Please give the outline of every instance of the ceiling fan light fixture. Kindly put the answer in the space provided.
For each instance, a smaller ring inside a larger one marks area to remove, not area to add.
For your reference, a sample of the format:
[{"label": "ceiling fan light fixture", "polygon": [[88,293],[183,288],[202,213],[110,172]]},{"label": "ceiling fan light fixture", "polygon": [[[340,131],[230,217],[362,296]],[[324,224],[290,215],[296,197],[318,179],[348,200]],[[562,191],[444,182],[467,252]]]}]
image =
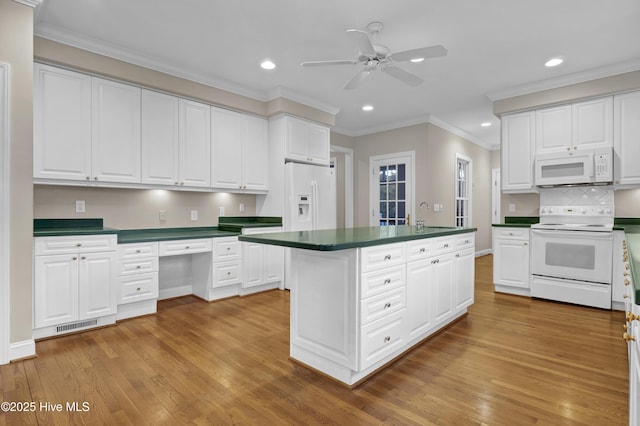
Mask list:
[{"label": "ceiling fan light fixture", "polygon": [[368,112],[373,110],[375,108],[371,105],[364,105],[362,108],[363,111]]},{"label": "ceiling fan light fixture", "polygon": [[272,70],[276,68],[276,66],[274,62],[268,59],[266,59],[262,61],[260,65],[261,67],[262,68],[266,70]]},{"label": "ceiling fan light fixture", "polygon": [[549,59],[545,62],[545,66],[549,68],[554,67],[555,67],[562,64],[564,62],[564,58],[562,57],[554,57]]},{"label": "ceiling fan light fixture", "polygon": [[423,57],[418,57],[410,59],[410,62],[415,63],[419,63],[425,60],[425,58]]}]

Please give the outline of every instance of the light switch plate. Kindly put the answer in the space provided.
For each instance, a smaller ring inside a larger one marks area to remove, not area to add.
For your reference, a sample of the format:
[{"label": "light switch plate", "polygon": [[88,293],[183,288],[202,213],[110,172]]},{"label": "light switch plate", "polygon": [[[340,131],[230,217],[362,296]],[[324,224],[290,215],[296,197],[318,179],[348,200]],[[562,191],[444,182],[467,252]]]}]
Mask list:
[{"label": "light switch plate", "polygon": [[242,213],[245,211],[245,205],[244,203],[240,203],[239,206],[239,212]]},{"label": "light switch plate", "polygon": [[84,213],[86,212],[86,208],[85,201],[83,200],[76,200],[76,213]]},{"label": "light switch plate", "polygon": [[166,221],[166,211],[164,210],[160,210],[159,213],[159,220],[162,221]]},{"label": "light switch plate", "polygon": [[509,207],[509,212],[513,213],[514,212],[516,211],[516,207],[515,204],[511,203],[510,202],[508,209]]},{"label": "light switch plate", "polygon": [[225,207],[219,207],[219,216],[225,216]]},{"label": "light switch plate", "polygon": [[197,221],[198,219],[198,211],[196,210],[191,210],[191,220],[193,221]]}]

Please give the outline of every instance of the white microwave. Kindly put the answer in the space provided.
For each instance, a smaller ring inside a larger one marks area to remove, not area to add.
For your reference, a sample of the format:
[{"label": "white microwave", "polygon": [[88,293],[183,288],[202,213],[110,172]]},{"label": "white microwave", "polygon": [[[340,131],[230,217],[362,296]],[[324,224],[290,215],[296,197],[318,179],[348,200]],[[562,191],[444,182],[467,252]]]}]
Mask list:
[{"label": "white microwave", "polygon": [[536,156],[535,161],[535,185],[543,187],[547,186],[593,184],[605,184],[613,182],[613,148],[597,148],[599,149],[583,150],[568,154],[564,153],[542,154]]}]

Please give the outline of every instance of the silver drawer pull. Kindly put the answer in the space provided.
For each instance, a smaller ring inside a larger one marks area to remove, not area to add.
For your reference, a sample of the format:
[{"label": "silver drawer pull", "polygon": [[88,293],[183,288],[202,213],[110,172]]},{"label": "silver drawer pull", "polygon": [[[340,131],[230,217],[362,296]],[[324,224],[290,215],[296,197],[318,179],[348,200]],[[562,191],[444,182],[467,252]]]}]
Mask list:
[{"label": "silver drawer pull", "polygon": [[189,249],[190,247],[191,246],[186,246],[185,249]]},{"label": "silver drawer pull", "polygon": [[137,252],[135,253],[141,253],[141,250],[139,249],[135,251]]},{"label": "silver drawer pull", "polygon": [[449,246],[448,242],[447,244],[446,242],[443,246],[443,248],[448,248]]},{"label": "silver drawer pull", "polygon": [[231,272],[227,272],[227,275],[230,276],[231,274]]},{"label": "silver drawer pull", "polygon": [[471,243],[470,242],[470,240],[465,240],[465,244]]},{"label": "silver drawer pull", "polygon": [[72,257],[72,260],[77,260],[77,257],[73,256],[75,257]]},{"label": "silver drawer pull", "polygon": [[139,292],[140,290],[141,292],[141,288],[139,287],[135,290]]},{"label": "silver drawer pull", "polygon": [[390,336],[386,336],[384,339],[384,342],[388,342],[392,339],[391,338]]},{"label": "silver drawer pull", "polygon": [[391,283],[391,279],[389,278],[387,278],[385,279],[383,284],[385,285]]},{"label": "silver drawer pull", "polygon": [[422,253],[423,253],[427,250],[424,248],[420,248],[419,252]]},{"label": "silver drawer pull", "polygon": [[232,249],[229,247],[227,247],[226,250],[229,251]]},{"label": "silver drawer pull", "polygon": [[77,243],[76,245],[77,247],[81,247],[83,245],[81,243]]},{"label": "silver drawer pull", "polygon": [[389,254],[387,256],[386,254],[384,258],[385,262],[386,260],[390,260],[391,259],[391,255]]},{"label": "silver drawer pull", "polygon": [[390,308],[391,307],[391,303],[389,302],[388,302],[384,305],[384,309]]},{"label": "silver drawer pull", "polygon": [[455,257],[458,258],[460,257],[460,255],[458,252]]},{"label": "silver drawer pull", "polygon": [[82,260],[86,260],[86,257],[84,256],[81,257]]},{"label": "silver drawer pull", "polygon": [[140,269],[141,267],[141,265],[137,265],[136,268],[136,269]]},{"label": "silver drawer pull", "polygon": [[435,259],[431,261],[432,264],[436,264],[439,263],[439,259]]}]

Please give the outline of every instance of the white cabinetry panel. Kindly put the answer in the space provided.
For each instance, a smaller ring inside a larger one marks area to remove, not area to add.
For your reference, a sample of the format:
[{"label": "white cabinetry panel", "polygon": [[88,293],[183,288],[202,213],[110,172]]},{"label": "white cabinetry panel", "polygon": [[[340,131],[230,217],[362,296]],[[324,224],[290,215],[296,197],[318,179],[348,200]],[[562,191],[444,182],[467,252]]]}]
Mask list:
[{"label": "white cabinetry panel", "polygon": [[196,187],[210,187],[211,136],[210,109],[209,105],[183,99],[179,99],[179,119],[180,123],[179,138],[180,142],[179,155],[180,185]]},{"label": "white cabinetry panel", "polygon": [[613,97],[605,97],[578,103],[572,104],[572,150],[591,149],[609,147],[613,146]]},{"label": "white cabinetry panel", "polygon": [[572,109],[571,105],[563,105],[559,106],[536,110],[535,114],[536,126],[536,154],[562,152],[566,152],[570,150],[572,143],[572,119],[571,113]]},{"label": "white cabinetry panel", "polygon": [[165,185],[174,185],[179,184],[179,103],[176,97],[148,90],[142,90],[142,122],[141,126],[142,142],[142,183]]},{"label": "white cabinetry panel", "polygon": [[506,115],[501,118],[502,127],[501,164],[501,190],[505,192],[534,192],[534,160],[535,138],[535,111],[530,111],[521,113]]},{"label": "white cabinetry panel", "polygon": [[621,188],[631,188],[640,187],[640,144],[640,91],[628,93],[614,96],[614,141],[615,153],[614,160],[615,186]]}]

